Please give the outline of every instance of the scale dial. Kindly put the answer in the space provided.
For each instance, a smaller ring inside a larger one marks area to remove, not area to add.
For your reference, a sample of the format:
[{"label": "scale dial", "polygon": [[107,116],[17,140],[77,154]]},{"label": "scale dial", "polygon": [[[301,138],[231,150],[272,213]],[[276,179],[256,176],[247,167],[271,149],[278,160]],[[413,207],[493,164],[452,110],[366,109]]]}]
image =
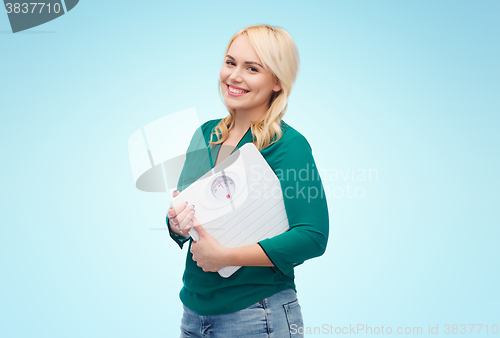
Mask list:
[{"label": "scale dial", "polygon": [[219,175],[212,181],[211,188],[212,193],[215,198],[222,201],[226,201],[233,197],[233,195],[236,189],[235,182],[229,176],[225,175]]}]

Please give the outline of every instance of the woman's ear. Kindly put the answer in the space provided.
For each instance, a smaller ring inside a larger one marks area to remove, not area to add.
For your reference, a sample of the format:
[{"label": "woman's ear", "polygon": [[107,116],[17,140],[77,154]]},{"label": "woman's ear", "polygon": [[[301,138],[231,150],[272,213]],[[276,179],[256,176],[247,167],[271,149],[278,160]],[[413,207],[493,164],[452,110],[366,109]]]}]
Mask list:
[{"label": "woman's ear", "polygon": [[276,79],[276,83],[273,88],[273,90],[274,92],[278,92],[282,89],[281,86],[279,79]]}]

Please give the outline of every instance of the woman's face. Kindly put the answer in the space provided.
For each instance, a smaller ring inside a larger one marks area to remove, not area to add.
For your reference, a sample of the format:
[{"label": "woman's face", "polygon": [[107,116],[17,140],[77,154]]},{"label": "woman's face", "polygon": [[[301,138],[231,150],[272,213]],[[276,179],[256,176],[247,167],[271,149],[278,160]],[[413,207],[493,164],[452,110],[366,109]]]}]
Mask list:
[{"label": "woman's face", "polygon": [[220,78],[224,100],[228,108],[234,109],[238,112],[264,114],[267,110],[272,93],[281,89],[271,71],[267,71],[263,68],[263,64],[256,54],[246,36],[242,35],[233,41],[225,58],[224,64],[220,72]]}]

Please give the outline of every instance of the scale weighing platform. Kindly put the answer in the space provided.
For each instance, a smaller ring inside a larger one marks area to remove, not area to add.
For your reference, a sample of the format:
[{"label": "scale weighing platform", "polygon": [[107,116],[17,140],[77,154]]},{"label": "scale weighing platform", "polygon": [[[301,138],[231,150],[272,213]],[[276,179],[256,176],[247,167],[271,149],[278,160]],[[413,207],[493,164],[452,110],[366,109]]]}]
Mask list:
[{"label": "scale weighing platform", "polygon": [[[222,246],[231,248],[254,244],[264,239],[273,237],[288,230],[289,226],[284,204],[280,181],[253,143],[247,143],[233,153],[171,200],[170,204],[172,208],[177,205],[187,201],[189,205],[196,205],[196,216],[205,230],[211,234]],[[227,266],[217,272],[223,277],[228,278],[241,267],[239,266]],[[196,242],[199,238],[198,233],[192,228],[189,233]]]}]

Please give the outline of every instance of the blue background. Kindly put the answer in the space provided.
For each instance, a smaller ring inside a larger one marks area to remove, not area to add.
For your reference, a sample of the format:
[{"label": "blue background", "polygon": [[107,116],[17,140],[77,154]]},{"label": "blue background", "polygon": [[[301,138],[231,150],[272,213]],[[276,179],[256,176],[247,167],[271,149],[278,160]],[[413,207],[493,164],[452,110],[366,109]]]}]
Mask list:
[{"label": "blue background", "polygon": [[[264,23],[286,28],[297,43],[302,65],[284,120],[307,137],[319,168],[328,174],[322,177],[328,196],[331,229],[327,253],[296,268],[296,282],[306,327],[364,325],[374,327],[423,327],[439,325],[439,336],[444,336],[444,324],[489,324],[500,325],[499,222],[499,67],[500,3],[496,1],[344,1],[313,2],[280,1],[224,2],[113,1],[101,2],[82,1],[70,12],[52,22],[12,35],[6,13],[0,16],[1,203],[0,262],[0,337],[178,337],[182,309],[178,296],[186,251],[179,248],[162,229],[169,198],[166,194],[141,192],[135,188],[130,167],[127,144],[130,135],[147,123],[174,112],[196,106],[201,122],[227,115],[217,91],[217,80],[227,42],[236,31],[248,25]],[[357,175],[365,170],[366,181]]]}]

